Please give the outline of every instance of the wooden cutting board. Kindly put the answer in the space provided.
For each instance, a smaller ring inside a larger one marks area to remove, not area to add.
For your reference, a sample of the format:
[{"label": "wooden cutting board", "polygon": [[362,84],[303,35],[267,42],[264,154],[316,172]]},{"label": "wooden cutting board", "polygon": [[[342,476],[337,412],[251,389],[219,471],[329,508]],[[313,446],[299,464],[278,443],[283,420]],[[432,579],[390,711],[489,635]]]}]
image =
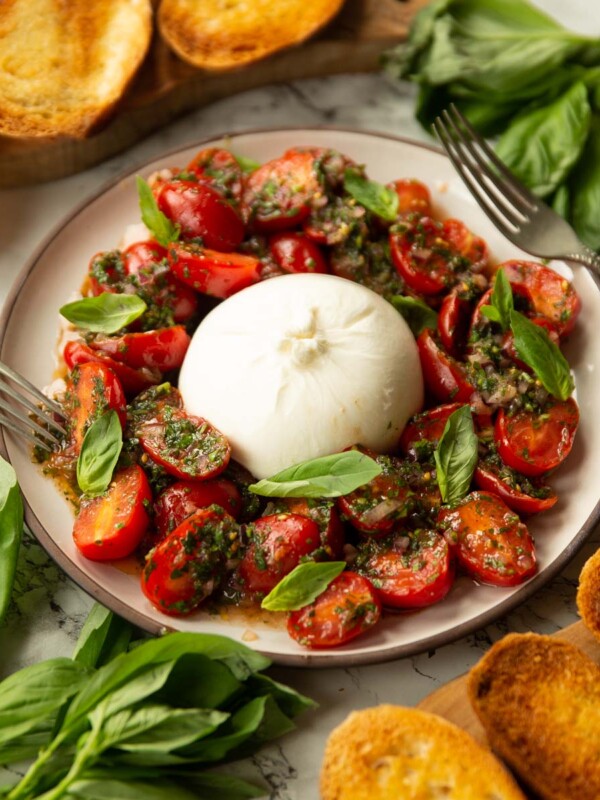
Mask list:
[{"label": "wooden cutting board", "polygon": [[299,46],[281,52],[269,58],[235,71],[216,74],[197,69],[180,60],[156,35],[147,58],[116,113],[102,130],[83,140],[65,138],[47,139],[15,139],[0,136],[0,187],[5,188],[55,179],[84,170],[120,152],[185,112],[230,95],[269,84],[342,73],[374,71],[379,68],[381,53],[405,38],[414,15],[429,0],[347,0],[337,17],[320,34]]}]

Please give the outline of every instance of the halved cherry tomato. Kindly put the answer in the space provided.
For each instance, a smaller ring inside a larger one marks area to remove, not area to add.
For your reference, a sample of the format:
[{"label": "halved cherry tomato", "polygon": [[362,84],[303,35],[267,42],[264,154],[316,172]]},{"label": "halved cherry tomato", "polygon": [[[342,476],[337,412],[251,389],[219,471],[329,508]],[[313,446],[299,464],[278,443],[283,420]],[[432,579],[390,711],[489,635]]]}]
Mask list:
[{"label": "halved cherry tomato", "polygon": [[167,488],[158,496],[154,504],[154,519],[158,537],[163,538],[176,528],[186,519],[199,509],[214,505],[220,506],[231,516],[235,518],[239,515],[242,507],[241,494],[233,482],[223,478],[201,482],[195,481],[178,481]]},{"label": "halved cherry tomato", "polygon": [[160,372],[148,368],[134,369],[103,354],[93,350],[80,340],[69,341],[65,346],[63,356],[67,366],[71,371],[74,367],[91,362],[103,364],[114,372],[127,395],[136,395],[153,385],[160,383],[162,379]]},{"label": "halved cherry tomato", "polygon": [[97,561],[120,559],[132,554],[141,542],[150,521],[146,506],[152,502],[152,492],[144,471],[137,464],[116,472],[106,493],[92,499],[82,501],[80,510],[74,524],[73,534],[74,542],[79,550],[86,558]]},{"label": "halved cherry tomato", "polygon": [[227,199],[237,203],[241,200],[243,185],[243,175],[241,167],[234,156],[227,150],[216,148],[207,148],[200,151],[187,166],[187,170],[193,172],[199,179],[207,182]]},{"label": "halved cherry tomato", "polygon": [[207,248],[223,252],[233,251],[244,239],[244,224],[232,206],[214,189],[204,183],[189,181],[180,181],[176,180],[157,184],[156,197],[159,209],[180,228],[180,234],[183,239],[201,238],[203,243]]},{"label": "halved cherry tomato", "polygon": [[569,398],[565,401],[549,400],[541,413],[523,410],[510,415],[501,408],[496,419],[494,434],[499,455],[508,466],[528,476],[539,476],[559,466],[569,454],[579,422],[579,411],[574,398]]},{"label": "halved cherry tomato", "polygon": [[369,232],[365,219],[366,213],[364,207],[350,202],[348,198],[335,196],[326,205],[317,207],[311,210],[310,215],[303,221],[303,231],[306,237],[319,245],[337,245],[346,242],[351,236],[360,235],[367,237]]},{"label": "halved cherry tomato", "polygon": [[292,228],[302,221],[309,213],[316,197],[323,195],[315,166],[315,157],[311,152],[294,150],[261,166],[248,176],[243,196],[242,210],[244,221],[259,231],[273,231]]},{"label": "halved cherry tomato", "polygon": [[536,573],[536,560],[533,541],[527,528],[513,511],[497,496],[491,493],[477,491],[466,496],[463,500],[451,507],[442,507],[438,516],[438,524],[450,544],[455,550],[459,564],[477,581],[498,586],[512,586],[523,582]]},{"label": "halved cherry tomato", "polygon": [[63,405],[68,417],[68,424],[74,455],[80,452],[85,434],[93,421],[110,409],[116,410],[123,428],[126,421],[126,398],[120,382],[114,373],[104,364],[90,362],[75,367],[67,379]]},{"label": "halved cherry tomato", "polygon": [[225,574],[227,560],[236,554],[239,547],[239,525],[218,505],[197,510],[147,554],[141,580],[142,589],[147,598],[164,613],[172,615],[184,615],[193,611],[211,594],[221,581]]},{"label": "halved cherry tomato", "polygon": [[459,295],[459,290],[455,288],[446,295],[442,301],[438,315],[438,333],[442,344],[450,355],[459,359],[463,353],[467,343],[471,321],[472,307],[470,302]]},{"label": "halved cherry tomato", "polygon": [[449,416],[463,406],[460,402],[438,406],[413,416],[405,428],[399,442],[401,452],[419,460],[419,456],[424,449],[426,458],[430,458],[442,435]]},{"label": "halved cherry tomato", "polygon": [[[548,485],[534,485],[523,475],[519,481],[519,474],[505,466],[500,466],[492,461],[480,460],[474,472],[473,479],[476,486],[480,489],[497,495],[513,510],[523,514],[535,514],[553,507],[558,500],[558,496]],[[537,493],[535,494],[527,494],[528,489]]]},{"label": "halved cherry tomato", "polygon": [[457,250],[460,255],[470,263],[470,268],[475,271],[478,272],[487,266],[489,258],[489,254],[487,245],[483,239],[473,234],[461,221],[454,219],[446,219],[443,223],[444,238]]},{"label": "halved cherry tomato", "polygon": [[417,213],[424,216],[431,216],[432,211],[431,198],[428,188],[421,182],[415,179],[399,179],[387,185],[396,192],[399,201],[398,208],[398,214],[401,215],[411,213]]},{"label": "halved cherry tomato", "polygon": [[126,276],[126,272],[124,263],[121,252],[117,249],[112,251],[102,251],[93,255],[89,262],[88,271],[88,276],[92,293],[97,296],[105,292],[116,292],[118,283]]},{"label": "halved cherry tomato", "polygon": [[372,627],[378,622],[381,615],[381,602],[370,581],[354,572],[345,571],[332,581],[324,592],[311,604],[297,611],[291,612],[288,618],[287,628],[290,636],[301,645],[315,649],[334,647],[344,644]]},{"label": "halved cherry tomato", "polygon": [[281,513],[261,517],[249,527],[250,544],[239,566],[239,574],[247,591],[252,595],[268,593],[290,572],[298,565],[304,556],[308,556],[320,547],[321,541],[319,529],[316,522],[302,515]]},{"label": "halved cherry tomato", "polygon": [[463,404],[468,403],[476,388],[469,381],[464,366],[445,352],[441,346],[437,344],[430,329],[424,329],[417,339],[417,343],[424,380],[427,389],[434,398],[442,403],[455,402]]},{"label": "halved cherry tomato", "polygon": [[179,325],[150,331],[131,333],[126,333],[121,336],[111,337],[98,337],[90,342],[91,348],[131,367],[139,369],[144,367],[166,371],[177,369],[182,365],[185,354],[191,340],[184,327]]},{"label": "halved cherry tomato", "polygon": [[272,255],[279,266],[287,272],[296,273],[312,272],[317,273],[328,273],[326,260],[320,248],[311,240],[302,234],[285,232],[271,236],[269,242],[269,248]]},{"label": "halved cherry tomato", "polygon": [[565,336],[572,331],[581,309],[581,300],[570,282],[549,268],[534,262],[511,260],[498,265],[498,269],[503,268],[506,276],[513,286],[519,286],[528,293],[535,311],[539,314],[549,319],[556,327],[560,336]]},{"label": "halved cherry tomato", "polygon": [[169,262],[171,270],[177,278],[197,291],[219,298],[226,298],[260,280],[261,274],[261,262],[254,257],[237,253],[223,253],[203,248],[199,245],[191,243],[185,244],[172,244],[169,250]]},{"label": "halved cherry tomato", "polygon": [[408,609],[426,607],[443,599],[451,588],[454,578],[454,567],[449,546],[444,537],[432,530],[418,530],[406,534],[399,532],[383,539],[366,541],[359,546],[359,556],[354,565],[358,572],[368,578],[374,586],[384,606]]},{"label": "halved cherry tomato", "polygon": [[334,502],[326,499],[285,498],[275,502],[275,512],[280,513],[291,513],[307,517],[315,522],[318,526],[320,534],[320,543],[328,558],[335,559],[341,556],[345,540],[344,530]]},{"label": "halved cherry tomato", "polygon": [[446,239],[443,224],[428,217],[419,217],[413,220],[407,219],[398,224],[399,230],[390,232],[390,246],[392,260],[396,269],[411,290],[424,295],[436,295],[449,288],[456,282],[455,272],[457,268],[464,266],[462,257],[456,248]]},{"label": "halved cherry tomato", "polygon": [[284,154],[284,158],[298,154],[303,154],[310,153],[314,158],[314,169],[322,176],[326,188],[331,192],[336,192],[341,190],[343,186],[346,169],[351,167],[360,174],[364,174],[364,168],[358,164],[346,155],[332,148],[312,147],[295,147],[287,150]]}]

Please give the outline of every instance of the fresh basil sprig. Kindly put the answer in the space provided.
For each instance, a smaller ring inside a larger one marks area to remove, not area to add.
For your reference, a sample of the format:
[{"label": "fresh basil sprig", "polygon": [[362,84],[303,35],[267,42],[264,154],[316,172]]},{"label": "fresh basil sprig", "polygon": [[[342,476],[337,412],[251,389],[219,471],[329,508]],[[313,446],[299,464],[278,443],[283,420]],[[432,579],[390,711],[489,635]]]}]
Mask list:
[{"label": "fresh basil sprig", "polygon": [[345,495],[370,481],[382,472],[381,466],[372,459],[356,450],[351,450],[340,453],[326,456],[306,461],[288,468],[271,477],[250,485],[249,490],[258,495],[273,497],[294,497],[313,498],[336,497]]},{"label": "fresh basil sprig", "polygon": [[461,499],[468,493],[474,471],[478,458],[478,439],[475,433],[470,407],[465,405],[453,412],[448,419],[434,455],[436,466],[437,480],[441,495],[444,503],[452,503]]},{"label": "fresh basil sprig", "polygon": [[561,400],[566,400],[574,390],[574,383],[568,363],[559,348],[550,338],[546,330],[530,321],[528,318],[514,310],[511,314],[511,327],[513,332],[515,348],[522,360],[532,368],[546,390],[555,397]]},{"label": "fresh basil sprig", "polygon": [[499,324],[504,332],[510,330],[511,320],[511,314],[514,308],[514,304],[512,288],[503,268],[501,268],[496,272],[494,285],[490,299],[492,305],[484,305],[481,310],[482,314],[492,321]]},{"label": "fresh basil sprig", "polygon": [[262,601],[261,608],[273,611],[288,611],[297,610],[313,602],[344,569],[346,562],[311,562],[307,561],[298,565],[280,581]]},{"label": "fresh basil sprig", "polygon": [[76,471],[79,488],[87,495],[92,497],[103,493],[108,487],[112,479],[113,472],[121,452],[123,441],[121,423],[115,410],[111,409],[93,422],[86,432],[78,459]]},{"label": "fresh basil sprig", "polygon": [[105,292],[97,296],[84,298],[64,305],[60,308],[60,314],[75,326],[89,331],[109,334],[114,333],[125,327],[138,318],[146,311],[147,305],[140,297],[134,294],[124,294]]},{"label": "fresh basil sprig", "polygon": [[15,471],[10,464],[0,457],[0,625],[5,617],[10,602],[23,528],[23,505]]},{"label": "fresh basil sprig", "polygon": [[397,217],[399,201],[397,193],[393,190],[377,182],[368,179],[354,169],[348,168],[344,174],[344,188],[357,202],[376,215],[387,221],[394,221]]},{"label": "fresh basil sprig", "polygon": [[390,302],[400,313],[410,328],[415,337],[419,336],[424,329],[429,328],[436,330],[438,316],[436,312],[423,301],[415,298],[399,295],[395,295],[390,298]]},{"label": "fresh basil sprig", "polygon": [[234,157],[240,167],[244,173],[249,173],[254,171],[261,166],[260,162],[250,158],[235,154],[234,153]]},{"label": "fresh basil sprig", "polygon": [[139,199],[139,203],[142,220],[158,243],[165,247],[177,240],[180,232],[179,226],[175,224],[159,209],[155,198],[149,185],[141,176],[137,176],[136,181]]}]

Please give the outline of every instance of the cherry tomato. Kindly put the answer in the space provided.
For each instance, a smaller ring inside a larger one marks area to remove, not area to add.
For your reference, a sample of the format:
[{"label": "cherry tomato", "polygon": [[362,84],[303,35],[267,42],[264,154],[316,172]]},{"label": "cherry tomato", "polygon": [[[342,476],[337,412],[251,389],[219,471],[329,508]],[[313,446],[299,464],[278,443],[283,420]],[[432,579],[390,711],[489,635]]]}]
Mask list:
[{"label": "cherry tomato", "polygon": [[123,428],[126,421],[126,398],[122,387],[116,375],[104,364],[90,362],[75,367],[67,378],[64,399],[64,406],[68,419],[68,424],[74,455],[80,452],[85,434],[93,421],[110,409],[116,410]]},{"label": "cherry tomato", "polygon": [[293,150],[281,157],[266,163],[248,176],[243,196],[242,211],[245,222],[260,231],[273,231],[292,228],[308,216],[315,197],[323,195],[315,166],[315,158],[312,152]]},{"label": "cherry tomato", "polygon": [[218,148],[207,148],[200,151],[187,166],[187,170],[193,172],[200,180],[205,181],[218,191],[227,199],[236,203],[241,200],[243,185],[243,174],[240,166],[236,159],[229,151]]},{"label": "cherry tomato", "polygon": [[160,372],[148,368],[134,369],[99,352],[94,351],[80,340],[68,342],[65,346],[63,356],[67,366],[71,371],[74,367],[90,362],[99,363],[109,368],[117,376],[126,395],[135,395],[153,385],[160,383],[162,379]]},{"label": "cherry tomato", "polygon": [[317,273],[328,273],[326,260],[321,250],[313,241],[299,233],[289,233],[285,232],[271,236],[269,243],[269,249],[279,267],[287,272],[296,273],[312,272]]},{"label": "cherry tomato", "polygon": [[417,343],[425,385],[429,393],[441,403],[456,402],[463,404],[468,403],[476,388],[469,381],[464,366],[449,355],[443,349],[435,340],[430,329],[424,329],[417,339]]},{"label": "cherry tomato", "polygon": [[88,268],[88,276],[92,293],[96,296],[106,292],[114,292],[118,291],[117,285],[126,275],[125,266],[120,251],[114,250],[112,251],[102,251],[95,254],[90,260]]},{"label": "cherry tomato", "polygon": [[303,221],[303,230],[306,237],[319,245],[337,245],[345,242],[354,235],[368,236],[369,232],[365,219],[365,209],[361,206],[351,202],[345,197],[334,197],[325,205],[312,209],[309,216]]},{"label": "cherry tomato", "polygon": [[565,401],[549,400],[542,413],[523,410],[510,415],[501,408],[496,419],[494,434],[499,455],[509,467],[528,476],[539,476],[559,466],[569,454],[579,422],[579,410],[574,399],[570,398]]},{"label": "cherry tomato", "polygon": [[169,262],[172,272],[177,278],[197,291],[219,298],[226,298],[260,280],[261,274],[261,262],[254,257],[237,253],[223,253],[206,249],[196,244],[173,244],[169,250]]},{"label": "cherry tomato", "polygon": [[560,336],[565,336],[572,331],[581,309],[581,300],[570,282],[552,270],[538,263],[525,261],[512,260],[499,265],[498,269],[503,268],[506,276],[513,286],[513,291],[516,285],[528,293],[534,309],[536,313],[549,319],[556,327]]},{"label": "cherry tomato", "polygon": [[207,248],[223,252],[233,251],[244,239],[244,225],[233,207],[215,190],[203,183],[188,181],[169,181],[158,185],[156,193],[157,203],[160,210],[180,228],[180,234],[183,239],[200,238]]},{"label": "cherry tomato", "polygon": [[225,574],[227,560],[235,555],[239,546],[239,529],[236,522],[220,506],[198,509],[147,554],[141,580],[142,589],[147,598],[162,612],[172,615],[184,615],[193,611],[211,594],[221,581]]},{"label": "cherry tomato", "polygon": [[239,574],[247,591],[252,594],[267,594],[290,572],[298,565],[304,556],[308,556],[318,549],[321,542],[319,528],[313,520],[298,514],[287,514],[283,513],[261,517],[249,528],[250,544],[238,568]]},{"label": "cherry tomato", "polygon": [[442,507],[438,516],[438,524],[450,544],[455,550],[458,562],[467,573],[477,581],[498,586],[514,586],[526,580],[536,572],[536,560],[533,541],[526,526],[519,521],[519,517],[496,495],[478,491],[470,494],[453,507]]},{"label": "cherry tomato", "polygon": [[357,165],[352,159],[336,150],[331,148],[311,147],[295,147],[287,150],[284,154],[284,158],[298,154],[303,154],[310,153],[314,158],[314,168],[323,178],[326,188],[331,192],[335,192],[340,191],[343,187],[345,172],[350,166],[360,173],[363,173],[363,168]]},{"label": "cherry tomato", "polygon": [[381,614],[381,603],[375,589],[367,579],[353,572],[345,571],[332,581],[324,592],[312,604],[289,614],[287,627],[289,635],[301,645],[314,649],[335,647],[345,643],[371,628],[379,621]]},{"label": "cherry tomato", "polygon": [[345,541],[344,530],[334,502],[329,500],[323,499],[318,500],[301,498],[286,498],[275,502],[275,512],[280,513],[291,513],[307,517],[315,522],[319,529],[321,546],[328,558],[335,559],[341,556]]},{"label": "cherry tomato", "polygon": [[144,471],[137,464],[116,472],[108,489],[105,493],[90,500],[83,500],[74,524],[73,535],[75,545],[86,558],[96,561],[120,559],[132,554],[141,542],[150,521],[146,506],[152,502],[152,492]]},{"label": "cherry tomato", "polygon": [[457,268],[464,266],[462,257],[456,248],[446,239],[443,224],[428,217],[420,217],[414,220],[405,220],[399,224],[399,230],[390,232],[390,246],[392,260],[396,269],[411,290],[423,295],[436,295],[449,288],[456,282],[455,272]]},{"label": "cherry tomato", "polygon": [[461,256],[469,262],[471,269],[478,272],[488,265],[489,254],[487,245],[483,239],[473,234],[461,221],[454,219],[446,219],[443,224],[444,239],[452,245]]},{"label": "cherry tomato", "polygon": [[145,367],[165,371],[177,369],[181,366],[190,342],[190,337],[183,326],[178,325],[151,331],[132,333],[126,333],[120,336],[106,337],[98,337],[90,342],[91,348],[131,367],[137,369]]},{"label": "cherry tomato", "polygon": [[460,358],[464,352],[469,334],[472,308],[470,302],[459,295],[459,290],[455,288],[446,295],[442,301],[438,315],[438,333],[441,343],[449,354],[455,358]]},{"label": "cherry tomato", "polygon": [[[510,508],[519,513],[526,514],[535,514],[549,509],[557,503],[558,498],[555,492],[548,486],[537,484],[532,484],[525,476],[521,476],[506,466],[501,466],[489,460],[479,461],[475,470],[473,478],[475,485],[480,489],[498,495]],[[536,492],[528,495],[527,491]]]},{"label": "cherry tomato", "polygon": [[449,546],[444,537],[432,530],[418,530],[406,535],[401,532],[379,540],[370,540],[359,545],[359,554],[355,567],[359,573],[368,578],[374,586],[384,606],[407,609],[426,607],[443,599],[451,588],[454,578],[454,568]]},{"label": "cherry tomato", "polygon": [[186,519],[199,509],[214,505],[219,506],[231,516],[235,518],[239,515],[242,507],[241,494],[233,482],[223,478],[200,482],[196,481],[179,481],[171,485],[160,494],[154,504],[154,520],[159,538],[163,538],[177,527]]},{"label": "cherry tomato", "polygon": [[419,457],[422,453],[426,459],[430,458],[442,435],[448,419],[452,413],[462,407],[462,403],[454,403],[435,407],[413,416],[405,428],[399,442],[401,452],[421,461]]},{"label": "cherry tomato", "polygon": [[410,213],[417,213],[424,216],[431,216],[432,212],[431,197],[428,188],[422,183],[415,179],[399,179],[387,185],[396,192],[399,201],[398,208],[398,214],[402,215]]}]

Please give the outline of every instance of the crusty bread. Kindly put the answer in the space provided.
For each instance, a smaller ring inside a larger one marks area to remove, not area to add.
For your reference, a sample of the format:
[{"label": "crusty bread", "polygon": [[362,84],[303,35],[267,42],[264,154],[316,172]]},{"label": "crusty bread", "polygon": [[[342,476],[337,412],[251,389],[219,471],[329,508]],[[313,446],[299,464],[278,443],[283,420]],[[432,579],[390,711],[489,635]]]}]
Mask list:
[{"label": "crusty bread", "polygon": [[50,137],[61,135],[84,137],[108,114],[122,95],[145,55],[152,36],[152,10],[150,0],[1,0],[0,5],[0,133],[13,136]]},{"label": "crusty bread", "polygon": [[580,575],[577,596],[577,603],[578,609],[584,623],[593,635],[600,640],[600,549],[586,561]]},{"label": "crusty bread", "polygon": [[330,21],[343,5],[343,0],[162,0],[158,15],[158,25],[162,37],[181,58],[196,66],[211,70],[228,70],[253,62],[283,48],[300,43]]},{"label": "crusty bread", "polygon": [[487,734],[492,748],[545,800],[598,800],[600,796],[600,668],[579,649],[568,643],[552,637],[533,634],[510,634],[497,643],[471,671],[469,678],[469,695],[474,708]]},{"label": "crusty bread", "polygon": [[327,743],[321,773],[320,787],[322,800],[525,800],[524,796],[512,778],[490,751],[482,747],[465,731],[435,715],[415,709],[389,705],[382,705],[353,713],[331,733]]}]

